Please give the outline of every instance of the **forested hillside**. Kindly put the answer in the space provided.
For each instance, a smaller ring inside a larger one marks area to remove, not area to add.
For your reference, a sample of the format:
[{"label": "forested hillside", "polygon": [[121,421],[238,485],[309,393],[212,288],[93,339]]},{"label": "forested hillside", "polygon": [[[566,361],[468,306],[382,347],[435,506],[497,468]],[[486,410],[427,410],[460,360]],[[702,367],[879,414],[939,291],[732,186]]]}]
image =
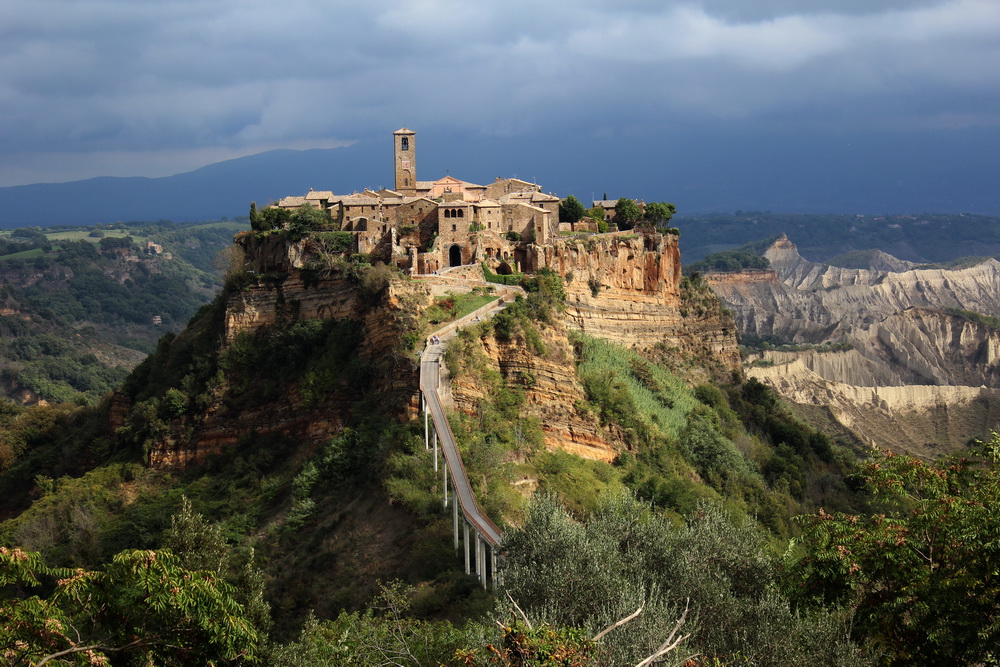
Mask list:
[{"label": "forested hillside", "polygon": [[682,230],[681,247],[686,263],[692,263],[709,254],[733,249],[747,243],[772,239],[783,233],[793,238],[803,256],[813,261],[824,261],[850,252],[877,249],[901,259],[921,263],[944,263],[970,256],[986,257],[1000,254],[1000,218],[973,214],[931,214],[833,215],[774,213],[767,211],[738,211],[734,214],[721,214],[675,217],[673,223]]},{"label": "forested hillside", "polygon": [[199,306],[211,298],[222,282],[213,264],[217,255],[231,243],[232,234],[243,227],[238,222],[180,226],[168,222],[89,228],[18,229],[0,236],[0,366],[5,394],[25,402],[95,400],[119,384],[130,369],[154,348],[156,340],[166,331],[179,331]]}]

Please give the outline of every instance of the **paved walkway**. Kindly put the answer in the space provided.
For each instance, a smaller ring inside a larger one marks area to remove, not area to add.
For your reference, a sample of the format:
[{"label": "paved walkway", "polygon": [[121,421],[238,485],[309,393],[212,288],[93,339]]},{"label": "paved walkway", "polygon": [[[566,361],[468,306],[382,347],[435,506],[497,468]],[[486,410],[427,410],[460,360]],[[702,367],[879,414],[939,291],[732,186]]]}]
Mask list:
[{"label": "paved walkway", "polygon": [[[462,512],[467,522],[492,546],[498,545],[503,537],[500,530],[480,509],[473,494],[464,466],[443,408],[439,391],[440,379],[444,350],[448,341],[455,336],[461,327],[491,317],[505,307],[505,300],[501,298],[461,319],[444,327],[430,336],[421,357],[420,378],[420,387],[427,403],[435,429],[440,439],[446,462]],[[440,342],[430,343],[434,336],[438,337]]]}]

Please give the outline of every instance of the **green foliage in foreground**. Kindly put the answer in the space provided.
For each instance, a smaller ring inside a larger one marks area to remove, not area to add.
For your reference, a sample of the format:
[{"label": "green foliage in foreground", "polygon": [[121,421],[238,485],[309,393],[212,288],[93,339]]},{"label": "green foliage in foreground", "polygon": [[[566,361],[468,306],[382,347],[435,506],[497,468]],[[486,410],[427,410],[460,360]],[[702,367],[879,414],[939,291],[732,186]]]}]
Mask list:
[{"label": "green foliage in foreground", "polygon": [[779,561],[767,546],[767,536],[748,521],[734,521],[710,506],[700,506],[679,529],[651,508],[625,495],[606,498],[584,522],[575,521],[553,497],[539,496],[532,502],[524,526],[508,530],[503,543],[508,565],[504,572],[504,589],[532,621],[582,629],[589,637],[642,607],[639,617],[604,637],[600,645],[610,656],[609,664],[634,664],[654,652],[668,635],[688,605],[691,611],[680,633],[689,636],[678,653],[696,655],[728,665],[859,665],[867,662],[848,637],[847,617],[835,609],[798,614],[781,590]]},{"label": "green foliage in foreground", "polygon": [[996,571],[1000,555],[1000,437],[995,433],[989,443],[963,456],[932,464],[913,457],[884,452],[866,463],[861,478],[876,502],[876,512],[864,515],[820,512],[802,519],[806,529],[793,570],[798,594],[815,602],[846,604],[856,609],[856,633],[886,647],[888,665],[996,664],[1000,657],[1000,579]]},{"label": "green foliage in foreground", "polygon": [[113,656],[115,664],[153,665],[234,664],[257,662],[262,637],[246,616],[243,607],[233,598],[234,588],[210,572],[185,570],[180,566],[178,556],[169,551],[124,551],[96,570],[53,568],[45,566],[38,554],[0,547],[0,586],[4,586],[4,603],[0,608],[0,654],[7,665],[39,665],[51,661],[55,664],[107,665]]}]

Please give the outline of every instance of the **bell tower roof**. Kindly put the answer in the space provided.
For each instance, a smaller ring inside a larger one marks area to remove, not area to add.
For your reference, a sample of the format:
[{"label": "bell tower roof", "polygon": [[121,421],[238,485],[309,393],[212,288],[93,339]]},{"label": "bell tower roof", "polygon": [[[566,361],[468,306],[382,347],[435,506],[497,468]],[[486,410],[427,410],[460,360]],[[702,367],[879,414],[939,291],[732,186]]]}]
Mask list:
[{"label": "bell tower roof", "polygon": [[410,130],[404,127],[392,133],[395,135],[414,135],[415,133],[414,131]]}]

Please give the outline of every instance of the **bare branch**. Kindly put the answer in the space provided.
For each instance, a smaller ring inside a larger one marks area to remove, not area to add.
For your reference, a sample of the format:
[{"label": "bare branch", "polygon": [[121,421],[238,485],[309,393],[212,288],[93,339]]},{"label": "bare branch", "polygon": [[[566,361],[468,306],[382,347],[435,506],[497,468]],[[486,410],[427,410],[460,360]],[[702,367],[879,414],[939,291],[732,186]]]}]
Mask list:
[{"label": "bare branch", "polygon": [[512,597],[508,591],[507,596],[513,605],[516,610],[521,616],[525,623],[528,629],[532,629],[532,625],[525,613],[519,606],[516,602]]},{"label": "bare branch", "polygon": [[69,648],[46,656],[34,663],[35,667],[40,667],[51,660],[76,653],[96,650],[104,652],[114,652],[127,650],[146,643],[142,637],[120,647],[112,647],[99,645],[75,646]]},{"label": "bare branch", "polygon": [[662,645],[652,654],[636,665],[636,667],[647,667],[675,648],[683,641],[691,636],[690,634],[684,635],[675,640],[674,638],[686,620],[689,609],[690,598],[687,598],[684,612],[678,620],[673,629]]},{"label": "bare branch", "polygon": [[644,601],[635,612],[626,617],[619,620],[606,628],[593,637],[592,640],[596,642],[613,630],[631,621],[640,615],[644,608]]}]

